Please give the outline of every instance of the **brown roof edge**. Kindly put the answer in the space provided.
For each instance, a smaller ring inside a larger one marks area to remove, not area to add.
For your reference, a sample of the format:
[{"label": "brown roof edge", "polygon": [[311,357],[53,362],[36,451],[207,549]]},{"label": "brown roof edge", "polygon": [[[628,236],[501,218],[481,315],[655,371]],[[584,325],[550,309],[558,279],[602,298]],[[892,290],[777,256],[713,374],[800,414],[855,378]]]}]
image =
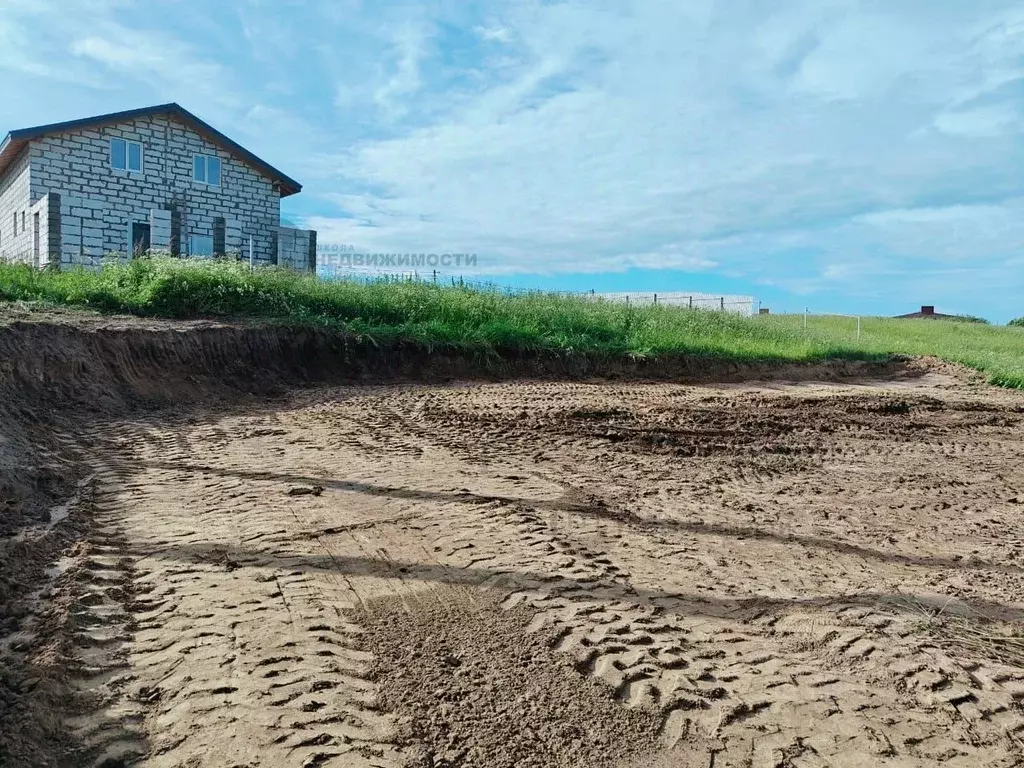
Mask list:
[{"label": "brown roof edge", "polygon": [[176,103],[165,104],[51,124],[11,131],[0,144],[0,175],[4,172],[12,161],[31,140],[55,133],[63,133],[120,122],[137,118],[165,114],[171,115],[190,125],[207,138],[267,175],[278,184],[282,198],[301,192],[302,185],[260,158]]}]

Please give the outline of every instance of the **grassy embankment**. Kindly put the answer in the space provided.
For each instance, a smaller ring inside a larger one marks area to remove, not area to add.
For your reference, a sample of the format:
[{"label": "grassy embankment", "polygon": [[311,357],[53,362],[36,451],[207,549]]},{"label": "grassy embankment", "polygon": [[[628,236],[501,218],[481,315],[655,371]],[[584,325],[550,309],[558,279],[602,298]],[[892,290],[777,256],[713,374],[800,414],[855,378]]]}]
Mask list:
[{"label": "grassy embankment", "polygon": [[673,354],[725,357],[742,361],[811,361],[829,359],[879,359],[890,353],[931,354],[977,367],[1002,385],[1024,387],[1024,330],[935,321],[865,320],[861,342],[857,342],[849,319],[813,317],[807,332],[797,317],[746,318],[730,314],[661,306],[641,307],[547,294],[510,295],[412,282],[328,282],[283,270],[263,269],[252,272],[238,263],[155,259],[108,267],[101,271],[38,272],[25,267],[0,265],[0,301],[21,301],[165,318],[250,318],[334,327],[385,342],[404,338],[434,348],[451,344],[484,352],[556,350],[602,354],[651,356]]},{"label": "grassy embankment", "polygon": [[802,315],[771,317],[770,323],[776,327],[806,334],[808,339],[818,339],[832,343],[846,343],[865,353],[896,353],[934,356],[974,368],[986,373],[990,382],[1004,386],[1024,389],[1024,328],[992,326],[978,323],[943,320],[906,320],[883,318],[862,318],[861,339],[856,339],[856,319],[830,316],[811,316],[808,320],[808,330],[804,332]]}]

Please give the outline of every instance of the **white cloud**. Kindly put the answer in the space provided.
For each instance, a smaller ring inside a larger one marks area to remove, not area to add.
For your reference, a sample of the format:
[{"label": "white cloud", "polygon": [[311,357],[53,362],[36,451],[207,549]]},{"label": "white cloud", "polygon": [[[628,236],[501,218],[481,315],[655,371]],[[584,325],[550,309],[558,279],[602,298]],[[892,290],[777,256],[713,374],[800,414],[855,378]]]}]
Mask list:
[{"label": "white cloud", "polygon": [[502,26],[494,26],[490,27],[480,26],[476,26],[473,31],[483,40],[504,43],[510,43],[513,39],[513,34],[509,28]]},{"label": "white cloud", "polygon": [[131,30],[113,22],[102,25],[103,34],[95,34],[73,40],[69,47],[71,54],[100,64],[124,77],[150,82],[155,88],[168,94],[189,93],[196,95],[213,96],[226,103],[237,103],[230,84],[230,77],[222,64],[203,58],[195,48],[162,34],[137,29]]},{"label": "white cloud", "polygon": [[[964,205],[891,211],[855,219],[849,226],[848,232],[860,242],[873,244],[875,248],[884,247],[887,252],[910,263],[916,262],[918,270],[922,262],[936,267],[956,263],[971,267],[1024,252],[1024,197],[1002,200],[997,204]],[[1007,280],[1014,281],[1014,276],[1008,275]]]},{"label": "white cloud", "polygon": [[847,263],[828,264],[822,272],[822,276],[825,280],[836,281],[846,281],[857,277],[861,272],[859,265]]},{"label": "white cloud", "polygon": [[[4,76],[6,89],[10,89],[11,74],[64,83],[98,87],[101,83],[74,69],[70,69],[53,60],[48,51],[35,43],[32,27],[25,22],[9,18],[0,18],[0,76]],[[40,8],[32,8],[33,13],[39,13]]]},{"label": "white cloud", "polygon": [[427,54],[430,32],[421,25],[406,23],[395,30],[392,43],[394,62],[390,64],[390,72],[386,80],[374,93],[374,101],[389,118],[398,118],[407,114],[407,108],[402,104],[402,99],[414,93],[421,88],[420,64]]},{"label": "white cloud", "polygon": [[1022,124],[1024,116],[1016,105],[1002,103],[984,107],[940,114],[935,121],[935,125],[941,132],[954,136],[961,136],[971,138],[986,138],[997,137],[1010,132],[1019,132],[1024,128]]}]

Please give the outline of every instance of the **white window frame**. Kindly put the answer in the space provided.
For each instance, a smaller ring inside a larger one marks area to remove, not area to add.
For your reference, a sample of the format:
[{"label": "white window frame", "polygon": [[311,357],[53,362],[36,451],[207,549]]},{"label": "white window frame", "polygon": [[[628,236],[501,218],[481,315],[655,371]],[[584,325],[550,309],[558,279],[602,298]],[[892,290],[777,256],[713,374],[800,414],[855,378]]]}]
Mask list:
[{"label": "white window frame", "polygon": [[[144,145],[140,142],[126,139],[114,136],[110,138],[108,161],[111,169],[140,174],[144,172],[145,163],[144,156]],[[113,154],[113,142],[118,141],[124,142],[125,146],[125,168],[119,168],[114,165]],[[130,166],[131,145],[137,146],[139,153],[139,169],[133,169]]]},{"label": "white window frame", "polygon": [[[193,157],[192,176],[195,183],[218,188],[222,186],[224,165],[219,156],[200,153],[196,153]],[[214,184],[208,181],[209,177],[209,163],[211,159],[216,160],[219,166],[218,183]],[[196,161],[201,158],[203,161],[204,175],[207,180],[197,180],[195,171]]]}]

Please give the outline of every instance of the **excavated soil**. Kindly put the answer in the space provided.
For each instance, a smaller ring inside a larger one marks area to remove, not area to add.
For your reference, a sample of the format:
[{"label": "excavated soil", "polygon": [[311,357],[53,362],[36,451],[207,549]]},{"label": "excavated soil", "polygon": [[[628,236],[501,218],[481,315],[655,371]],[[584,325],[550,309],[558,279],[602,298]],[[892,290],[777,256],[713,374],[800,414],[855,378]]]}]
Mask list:
[{"label": "excavated soil", "polygon": [[565,656],[552,651],[559,638],[555,632],[529,631],[535,613],[524,606],[509,608],[501,606],[502,593],[440,586],[404,600],[381,598],[359,619],[366,629],[364,648],[373,656],[369,677],[378,685],[378,705],[401,716],[408,729],[403,745],[413,765],[437,768],[466,765],[513,768],[577,765],[610,768],[650,751],[656,746],[660,719],[655,708],[624,708],[616,702],[613,689],[575,671]]},{"label": "excavated soil", "polygon": [[351,340],[286,329],[70,318],[16,319],[0,332],[0,766],[257,766],[641,768],[647,766],[1016,766],[1024,762],[1024,543],[1017,523],[1024,507],[1024,394],[983,386],[952,367],[926,362],[786,369],[720,369],[722,384],[694,361],[614,370],[620,381],[565,379],[599,371],[596,361],[520,360],[486,377],[529,375],[529,380],[469,380],[473,359],[408,349],[372,351]]}]

